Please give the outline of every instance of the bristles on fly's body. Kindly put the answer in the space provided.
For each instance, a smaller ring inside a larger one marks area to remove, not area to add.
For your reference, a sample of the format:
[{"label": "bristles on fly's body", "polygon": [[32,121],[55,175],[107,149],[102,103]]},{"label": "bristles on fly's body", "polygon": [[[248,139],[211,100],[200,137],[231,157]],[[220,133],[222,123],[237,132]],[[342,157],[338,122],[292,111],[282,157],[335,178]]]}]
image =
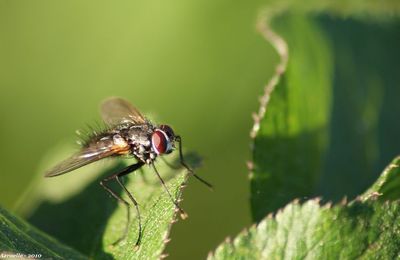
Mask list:
[{"label": "bristles on fly's body", "polygon": [[82,147],[87,147],[94,142],[109,134],[111,128],[103,122],[94,121],[96,122],[92,124],[93,125],[88,124],[83,128],[75,131],[78,138],[77,143]]}]

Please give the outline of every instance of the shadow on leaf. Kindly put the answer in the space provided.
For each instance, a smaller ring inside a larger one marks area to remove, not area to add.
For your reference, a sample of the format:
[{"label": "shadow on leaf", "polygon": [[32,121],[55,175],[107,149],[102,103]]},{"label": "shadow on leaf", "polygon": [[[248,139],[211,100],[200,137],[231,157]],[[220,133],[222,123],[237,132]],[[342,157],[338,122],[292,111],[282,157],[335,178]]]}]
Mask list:
[{"label": "shadow on leaf", "polygon": [[260,136],[256,138],[255,143],[257,147],[266,147],[263,149],[256,149],[253,154],[254,158],[254,169],[252,174],[251,183],[252,194],[251,197],[252,211],[254,219],[260,221],[267,214],[273,212],[287,204],[295,198],[308,198],[312,196],[319,196],[315,192],[315,188],[321,175],[323,168],[323,155],[326,149],[325,135],[326,137],[325,128],[291,137],[290,136],[272,137]]},{"label": "shadow on leaf", "polygon": [[[86,186],[83,191],[60,203],[54,203],[46,201],[42,202],[29,217],[28,221],[42,230],[48,233],[84,254],[90,256],[95,250],[97,256],[101,256],[102,259],[114,259],[111,255],[103,251],[103,248],[112,245],[103,245],[102,239],[106,225],[110,217],[118,205],[118,202],[107,193],[99,184],[102,179],[112,174],[118,169],[122,168],[125,164],[121,163],[116,166],[103,172],[97,179]],[[110,186],[117,194],[121,194],[121,187],[110,182]]]}]

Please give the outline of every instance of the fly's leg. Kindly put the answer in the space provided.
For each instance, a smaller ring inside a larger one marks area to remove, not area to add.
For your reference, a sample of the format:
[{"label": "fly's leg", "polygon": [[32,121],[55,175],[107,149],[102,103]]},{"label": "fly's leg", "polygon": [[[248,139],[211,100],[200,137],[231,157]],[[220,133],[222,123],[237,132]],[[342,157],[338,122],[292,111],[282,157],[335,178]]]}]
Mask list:
[{"label": "fly's leg", "polygon": [[[138,236],[137,240],[135,244],[136,247],[140,245],[141,240],[142,236],[142,230],[141,217],[137,201],[135,199],[131,193],[130,193],[126,187],[120,180],[120,176],[118,175],[116,178],[116,179],[118,183],[125,191],[126,192],[133,203],[135,207],[137,213],[138,219],[138,227],[139,233],[138,231]],[[127,234],[128,226],[129,222],[128,221],[124,232],[123,238],[125,238]],[[120,240],[118,242],[122,240],[120,238]],[[129,207],[128,210],[129,212]]]},{"label": "fly's leg", "polygon": [[188,166],[184,160],[182,146],[182,139],[180,136],[176,136],[175,139],[179,144],[179,150],[180,162],[183,167],[188,171],[189,175],[191,175],[193,176],[198,180],[204,184],[209,188],[212,190],[213,190],[213,186],[208,182],[203,179],[194,173],[192,169]]},{"label": "fly's leg", "polygon": [[126,238],[130,221],[130,204],[125,200],[118,195],[108,186],[105,184],[109,181],[115,179],[117,182],[124,190],[128,195],[135,207],[137,212],[138,220],[139,232],[137,240],[135,246],[139,246],[141,241],[142,235],[142,230],[141,217],[137,201],[136,201],[132,195],[127,189],[123,183],[121,182],[120,177],[124,176],[138,169],[144,165],[143,161],[127,167],[118,172],[111,175],[111,176],[107,177],[100,182],[100,185],[108,192],[118,201],[123,204],[127,207],[127,222],[124,231],[123,235],[117,240],[112,244],[115,245],[121,241]]},{"label": "fly's leg", "polygon": [[163,186],[170,198],[173,203],[177,209],[180,213],[180,217],[183,219],[186,219],[188,216],[184,211],[178,204],[174,198],[173,198],[164,181],[158,172],[153,162],[152,164],[151,164],[154,170],[157,175]]},{"label": "fly's leg", "polygon": [[[128,202],[123,199],[111,190],[105,183],[115,178],[115,176],[114,175],[104,179],[100,182],[100,185],[116,199],[127,207],[127,222],[122,236],[114,242],[113,241],[112,245],[116,245],[117,244],[124,239],[125,239],[128,231],[128,227],[130,220],[130,206]],[[140,235],[140,230],[139,233]]]}]

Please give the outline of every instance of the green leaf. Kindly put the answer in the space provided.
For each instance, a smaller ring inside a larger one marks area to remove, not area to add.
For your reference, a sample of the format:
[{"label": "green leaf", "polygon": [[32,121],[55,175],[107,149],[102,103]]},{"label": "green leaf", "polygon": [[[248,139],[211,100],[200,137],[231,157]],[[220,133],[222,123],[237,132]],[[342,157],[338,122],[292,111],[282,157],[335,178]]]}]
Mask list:
[{"label": "green leaf", "polygon": [[[88,259],[78,252],[62,244],[53,238],[45,234],[7,211],[0,206],[0,258],[14,258],[12,255],[20,254],[25,256],[25,258],[32,254],[37,254],[41,256],[35,258],[54,259]],[[11,256],[7,257],[5,255]]]},{"label": "green leaf", "polygon": [[[44,178],[42,174],[47,166],[58,161],[71,151],[65,148],[54,149],[62,152],[56,155],[45,158],[46,164],[33,185],[20,201],[18,208],[27,215],[30,222],[89,257],[96,259],[143,259],[158,259],[162,255],[168,240],[172,223],[176,221],[175,207],[152,169],[147,166],[125,178],[127,187],[138,202],[142,219],[143,233],[141,245],[137,251],[134,246],[138,236],[138,221],[135,209],[131,206],[131,221],[127,238],[113,247],[112,243],[122,236],[127,219],[126,214],[126,207],[117,203],[99,184],[100,180],[131,163],[135,160],[127,160],[111,165],[106,162],[100,162],[96,164],[87,166],[68,174],[52,178]],[[186,171],[172,169],[161,161],[157,167],[173,197],[179,200],[182,194],[182,186],[187,180]],[[118,185],[113,185],[111,181],[110,187],[127,201],[131,203],[128,197]],[[178,166],[177,158],[168,156],[167,160]],[[33,209],[30,205],[36,205]]]},{"label": "green leaf", "polygon": [[400,156],[396,158],[386,167],[384,171],[378,179],[372,186],[372,187],[365,192],[360,198],[363,201],[367,200],[371,198],[377,198],[382,201],[391,200],[396,200],[400,198]]},{"label": "green leaf", "polygon": [[275,217],[269,216],[262,220],[259,224],[240,234],[232,242],[228,240],[219,246],[216,250],[208,259],[341,259],[394,259],[400,255],[400,205],[399,201],[387,203],[374,202],[362,203],[358,201],[348,205],[337,205],[333,207],[329,205],[320,206],[318,201],[311,200],[302,205],[295,202],[289,204],[283,210],[278,212]]},{"label": "green leaf", "polygon": [[[400,15],[400,5],[395,1],[385,1],[378,6],[375,1],[365,1],[361,4],[341,1],[312,1],[306,5],[300,2],[286,0],[282,1],[271,1],[259,20],[259,28],[262,35],[278,52],[280,60],[275,75],[266,86],[261,101],[260,109],[256,115],[252,135],[254,139],[252,155],[253,159],[250,163],[251,195],[251,206],[253,219],[257,221],[294,199],[321,196],[326,200],[338,201],[345,196],[352,198],[370,186],[389,159],[398,154],[400,121],[396,119],[400,108],[397,98],[400,92],[396,84],[400,79],[394,68],[398,68],[398,58],[391,58],[397,50],[395,46],[398,41],[398,27],[388,24]],[[332,14],[341,17],[352,18],[345,20],[332,18]],[[382,24],[373,24],[384,21]]]},{"label": "green leaf", "polygon": [[233,241],[228,240],[221,244],[208,259],[302,259],[306,258],[315,259],[393,259],[400,255],[400,201],[382,201],[386,199],[397,199],[400,190],[399,173],[400,157],[397,157],[384,171],[379,179],[370,189],[357,199],[347,204],[345,201],[332,207],[330,203],[322,207],[318,199],[309,200],[302,205],[296,200],[277,212],[274,217],[271,213],[256,225],[238,235]]},{"label": "green leaf", "polygon": [[272,31],[265,20],[260,21],[260,31],[274,46],[280,55],[281,61],[277,68],[277,74],[266,86],[252,134],[254,138],[252,171],[251,175],[251,202],[253,219],[260,220],[266,213],[274,211],[297,197],[303,197],[312,195],[322,170],[322,157],[327,147],[327,144],[331,97],[331,76],[332,72],[330,51],[325,38],[320,29],[308,19],[302,16],[294,16],[286,21],[285,39],[288,39],[289,52],[285,41],[278,35],[271,36]]}]

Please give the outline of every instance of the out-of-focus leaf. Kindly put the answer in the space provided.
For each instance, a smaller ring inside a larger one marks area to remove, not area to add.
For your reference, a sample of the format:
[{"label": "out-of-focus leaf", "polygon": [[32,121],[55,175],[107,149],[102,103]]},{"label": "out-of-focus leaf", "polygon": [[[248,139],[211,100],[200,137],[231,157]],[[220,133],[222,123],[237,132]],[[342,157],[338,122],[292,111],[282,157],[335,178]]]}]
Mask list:
[{"label": "out-of-focus leaf", "polygon": [[[143,234],[141,245],[138,250],[134,250],[138,234],[138,221],[135,209],[131,207],[131,221],[127,238],[113,247],[112,243],[122,236],[126,222],[126,207],[117,203],[99,184],[100,180],[110,175],[118,169],[125,167],[129,162],[125,161],[115,165],[108,165],[103,162],[99,162],[92,166],[83,167],[76,171],[61,176],[50,178],[44,178],[42,172],[39,175],[39,179],[21,199],[19,208],[28,215],[31,223],[84,254],[95,259],[158,259],[163,254],[172,224],[176,219],[175,207],[152,169],[147,166],[140,170],[125,177],[127,187],[138,202],[142,218]],[[173,197],[177,199],[181,198],[182,186],[187,177],[185,171],[172,169],[161,161],[157,167],[164,179]],[[117,184],[110,183],[110,187],[127,201],[131,203],[128,197]],[[56,155],[47,158],[47,167],[64,156]],[[37,206],[28,210],[26,205],[31,203]],[[68,154],[70,150],[63,148],[61,154]],[[172,157],[166,160],[176,162],[176,158]],[[129,163],[134,163],[133,159]]]},{"label": "out-of-focus leaf", "polygon": [[400,104],[397,99],[400,94],[400,89],[397,84],[400,80],[400,76],[397,70],[400,61],[397,47],[400,43],[399,19],[393,22],[379,23],[375,20],[360,20],[351,18],[343,20],[325,16],[318,19],[331,41],[335,55],[335,70],[333,100],[330,135],[330,146],[326,155],[324,173],[320,183],[318,194],[333,200],[340,200],[345,194],[351,199],[367,189],[378,177],[382,168],[394,157],[399,154],[400,140],[398,136],[400,129],[400,121],[397,116],[400,111]]},{"label": "out-of-focus leaf", "polygon": [[62,244],[55,239],[45,234],[24,221],[13,215],[11,213],[0,207],[0,258],[32,258],[28,255],[36,255],[35,258],[52,259],[87,259],[87,257],[72,249]]},{"label": "out-of-focus leaf", "polygon": [[[309,20],[302,16],[298,16],[287,20],[286,26],[285,39],[288,39],[289,53],[283,39],[278,43],[282,46],[275,46],[282,57],[277,72],[277,84],[274,86],[274,79],[269,82],[262,99],[269,102],[262,102],[261,109],[256,120],[256,127],[253,131],[254,142],[253,153],[253,167],[251,175],[251,199],[253,218],[259,220],[264,217],[267,212],[272,212],[295,198],[308,196],[312,195],[322,168],[322,157],[327,146],[328,126],[330,112],[331,82],[331,76],[332,72],[330,50],[322,32]],[[272,30],[263,21],[261,33],[268,38]],[[285,60],[289,54],[289,60],[286,68]],[[266,108],[266,114],[261,113]]]},{"label": "out-of-focus leaf", "polygon": [[400,157],[397,157],[386,167],[384,171],[378,179],[372,186],[372,187],[365,192],[360,198],[363,201],[367,200],[371,198],[377,198],[382,201],[389,200],[398,200],[400,197]]},{"label": "out-of-focus leaf", "polygon": [[348,205],[320,206],[318,201],[312,199],[301,205],[295,202],[288,205],[274,217],[270,216],[262,220],[259,224],[240,234],[232,241],[227,241],[220,245],[208,259],[361,259],[395,259],[400,253],[400,205],[398,201],[383,204],[377,201],[365,203],[357,202]]},{"label": "out-of-focus leaf", "polygon": [[[399,103],[396,99],[400,94],[399,89],[396,84],[400,79],[396,70],[398,63],[397,46],[400,42],[398,26],[389,26],[400,15],[400,5],[395,1],[384,1],[378,4],[373,1],[365,1],[361,4],[349,3],[341,1],[312,1],[308,4],[287,0],[289,1],[271,1],[260,21],[261,34],[276,48],[281,60],[277,67],[276,73],[265,89],[252,133],[254,138],[253,151],[253,161],[249,164],[251,173],[251,199],[253,219],[259,221],[264,215],[277,209],[293,199],[321,195],[325,199],[337,201],[345,196],[354,197],[371,184],[387,161],[398,153],[400,142],[397,136],[400,129],[400,122],[396,117],[400,108]],[[345,21],[331,17],[333,13],[337,17],[348,17]],[[376,22],[383,22],[385,28]],[[275,29],[271,31],[271,23]]]}]

